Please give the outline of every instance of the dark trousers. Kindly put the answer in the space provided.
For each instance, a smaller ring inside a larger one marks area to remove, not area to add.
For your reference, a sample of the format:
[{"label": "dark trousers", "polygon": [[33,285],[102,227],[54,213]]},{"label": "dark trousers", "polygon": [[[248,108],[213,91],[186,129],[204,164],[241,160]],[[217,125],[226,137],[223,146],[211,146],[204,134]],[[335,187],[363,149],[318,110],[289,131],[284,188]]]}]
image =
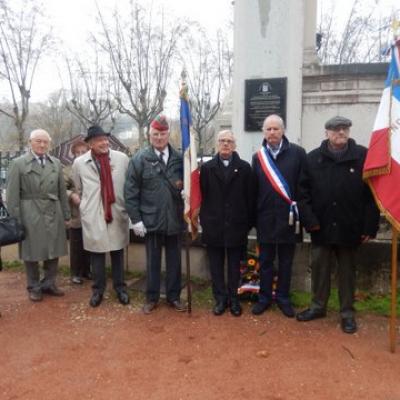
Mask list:
[{"label": "dark trousers", "polygon": [[312,298],[311,309],[326,310],[327,305],[330,293],[331,283],[331,273],[334,261],[337,261],[338,288],[340,307],[340,313],[343,318],[354,317],[354,302],[356,275],[355,261],[356,247],[333,245],[312,245],[312,261],[311,265],[312,273]]},{"label": "dark trousers", "polygon": [[70,262],[71,276],[83,277],[87,277],[90,272],[90,253],[83,248],[82,228],[69,228]]},{"label": "dark trousers", "polygon": [[162,246],[165,245],[166,273],[166,293],[167,301],[172,302],[180,299],[181,285],[181,239],[180,235],[167,235],[156,233],[147,233],[145,237],[146,253],[147,284],[146,293],[147,302],[158,302],[160,297],[161,269],[161,262]]},{"label": "dark trousers", "polygon": [[55,286],[58,267],[58,257],[53,259],[45,260],[43,262],[44,277],[40,280],[39,262],[35,261],[24,261],[27,279],[27,290],[39,292],[43,289],[47,289],[51,287]]},{"label": "dark trousers", "polygon": [[260,243],[260,255],[259,259],[260,263],[260,283],[259,302],[267,304],[272,302],[273,270],[273,266],[276,254],[278,255],[278,279],[276,293],[276,301],[282,303],[286,304],[290,303],[289,295],[290,289],[292,266],[295,250],[295,243],[280,243],[276,244],[264,243]]},{"label": "dark trousers", "polygon": [[[238,289],[240,278],[240,262],[243,246],[224,248],[226,247],[216,247],[207,245],[207,252],[208,256],[212,281],[212,289],[214,297],[217,302],[222,302],[226,303],[229,301],[238,297]],[[227,287],[225,283],[225,270],[224,266],[225,262],[225,253],[227,256]]]},{"label": "dark trousers", "polygon": [[[103,294],[105,290],[106,286],[106,270],[105,265],[106,253],[100,253],[90,252],[91,260],[92,272],[93,284],[92,286],[93,292],[97,292]],[[110,251],[112,272],[113,287],[116,292],[120,292],[125,290],[124,275],[123,263],[124,255],[124,249],[120,249],[122,250]]]}]

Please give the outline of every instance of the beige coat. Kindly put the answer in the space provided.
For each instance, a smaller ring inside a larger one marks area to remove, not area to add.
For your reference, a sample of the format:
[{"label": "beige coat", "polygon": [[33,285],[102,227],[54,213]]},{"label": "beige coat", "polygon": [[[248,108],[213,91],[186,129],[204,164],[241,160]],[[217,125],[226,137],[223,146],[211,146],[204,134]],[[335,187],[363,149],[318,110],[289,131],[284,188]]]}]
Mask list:
[{"label": "beige coat", "polygon": [[28,153],[12,161],[8,176],[6,197],[9,213],[20,220],[26,229],[26,239],[19,244],[20,258],[26,261],[39,261],[57,258],[67,254],[65,221],[71,219],[61,165],[59,160],[51,156],[48,156],[44,169],[39,165],[32,153]]},{"label": "beige coat", "polygon": [[76,189],[81,197],[80,211],[83,234],[84,249],[88,251],[100,253],[119,250],[127,246],[129,242],[129,219],[125,208],[124,199],[124,185],[126,177],[129,159],[124,153],[118,151],[110,150],[110,161],[116,202],[112,204],[112,209],[113,221],[107,224],[104,218],[104,211],[101,197],[100,178],[98,169],[90,151],[74,160],[72,167],[72,175]]}]

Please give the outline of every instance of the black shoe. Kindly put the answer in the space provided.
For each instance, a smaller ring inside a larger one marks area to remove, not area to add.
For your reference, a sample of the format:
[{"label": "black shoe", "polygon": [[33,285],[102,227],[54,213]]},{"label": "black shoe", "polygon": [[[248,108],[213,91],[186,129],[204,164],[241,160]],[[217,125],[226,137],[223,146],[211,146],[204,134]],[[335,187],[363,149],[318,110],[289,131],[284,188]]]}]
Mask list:
[{"label": "black shoe", "polygon": [[255,315],[260,315],[266,311],[270,306],[272,304],[268,303],[264,303],[258,302],[254,304],[252,308],[252,313]]},{"label": "black shoe", "polygon": [[175,300],[173,301],[168,301],[168,304],[177,311],[179,312],[183,312],[187,310],[187,306],[179,300]]},{"label": "black shoe", "polygon": [[221,301],[218,301],[215,305],[213,309],[213,314],[217,316],[224,314],[226,307],[226,303]]},{"label": "black shoe", "polygon": [[278,307],[285,316],[289,318],[294,318],[295,316],[295,312],[291,304],[290,303],[286,303],[278,302],[276,303]]},{"label": "black shoe", "polygon": [[241,316],[242,312],[242,308],[239,300],[235,299],[236,300],[231,300],[230,309],[231,314],[236,317],[237,317]]},{"label": "black shoe", "polygon": [[357,325],[355,320],[354,317],[347,317],[341,319],[341,327],[343,332],[345,333],[352,334],[356,332],[357,330]]},{"label": "black shoe", "polygon": [[303,322],[311,321],[312,320],[326,317],[326,311],[322,310],[314,309],[307,309],[297,314],[296,317],[297,320]]},{"label": "black shoe", "polygon": [[157,302],[151,302],[151,301],[144,304],[142,309],[144,314],[150,314],[157,306],[158,305]]},{"label": "black shoe", "polygon": [[117,293],[117,295],[118,299],[121,304],[125,305],[129,304],[130,300],[128,293],[124,291],[121,291]]},{"label": "black shoe", "polygon": [[36,291],[29,291],[29,299],[34,302],[42,301],[43,298],[42,293],[43,292],[39,291],[35,290]]},{"label": "black shoe", "polygon": [[94,292],[89,302],[90,306],[92,307],[96,307],[100,305],[103,299],[103,294],[98,292],[95,293]]},{"label": "black shoe", "polygon": [[53,296],[59,297],[64,296],[64,292],[58,288],[54,285],[46,288],[42,288],[42,293]]}]

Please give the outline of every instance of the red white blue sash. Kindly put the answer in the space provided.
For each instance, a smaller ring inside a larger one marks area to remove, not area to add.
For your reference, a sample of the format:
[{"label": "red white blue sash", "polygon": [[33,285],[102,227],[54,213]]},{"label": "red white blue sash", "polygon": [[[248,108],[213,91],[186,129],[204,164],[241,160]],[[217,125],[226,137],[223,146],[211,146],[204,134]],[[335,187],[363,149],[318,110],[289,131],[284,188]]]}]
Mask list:
[{"label": "red white blue sash", "polygon": [[291,195],[289,186],[282,174],[280,172],[268,151],[266,147],[262,147],[257,153],[258,158],[262,169],[266,177],[271,184],[274,190],[288,203],[289,207],[289,225],[294,225],[294,218],[296,221],[296,232],[300,231],[299,230],[299,214],[298,210],[297,203],[291,199]]}]

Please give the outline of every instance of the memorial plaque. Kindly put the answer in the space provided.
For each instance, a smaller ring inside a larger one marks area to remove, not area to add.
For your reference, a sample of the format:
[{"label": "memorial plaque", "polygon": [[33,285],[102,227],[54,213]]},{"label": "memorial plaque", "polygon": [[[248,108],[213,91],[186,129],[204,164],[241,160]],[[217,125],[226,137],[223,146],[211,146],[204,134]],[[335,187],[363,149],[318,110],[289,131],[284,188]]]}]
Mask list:
[{"label": "memorial plaque", "polygon": [[271,79],[253,79],[245,81],[245,131],[258,131],[262,130],[263,121],[268,115],[277,114],[282,117],[286,125],[286,96],[287,78],[273,78]]}]

